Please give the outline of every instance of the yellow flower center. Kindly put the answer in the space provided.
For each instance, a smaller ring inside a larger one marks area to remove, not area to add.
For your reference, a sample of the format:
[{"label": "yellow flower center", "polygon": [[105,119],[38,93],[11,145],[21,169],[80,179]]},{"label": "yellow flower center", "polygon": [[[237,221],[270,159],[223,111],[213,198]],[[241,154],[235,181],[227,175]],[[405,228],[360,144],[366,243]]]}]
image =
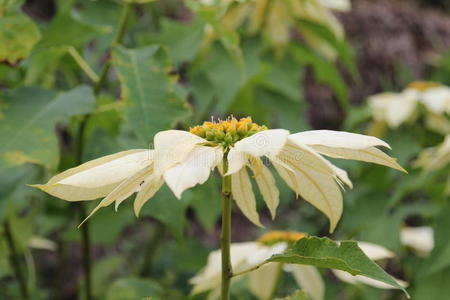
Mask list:
[{"label": "yellow flower center", "polygon": [[424,91],[428,89],[441,86],[441,84],[436,82],[428,81],[414,81],[407,86],[407,88],[412,88],[423,92]]},{"label": "yellow flower center", "polygon": [[272,245],[281,242],[293,243],[298,240],[307,236],[307,234],[302,232],[277,231],[270,231],[260,237],[257,241],[260,243],[264,245]]},{"label": "yellow flower center", "polygon": [[242,139],[264,130],[268,129],[265,125],[261,126],[252,121],[251,117],[242,118],[238,120],[233,117],[231,117],[223,121],[213,122],[215,121],[205,121],[202,125],[198,125],[190,128],[190,132],[207,140],[215,144],[220,144],[227,147]]}]

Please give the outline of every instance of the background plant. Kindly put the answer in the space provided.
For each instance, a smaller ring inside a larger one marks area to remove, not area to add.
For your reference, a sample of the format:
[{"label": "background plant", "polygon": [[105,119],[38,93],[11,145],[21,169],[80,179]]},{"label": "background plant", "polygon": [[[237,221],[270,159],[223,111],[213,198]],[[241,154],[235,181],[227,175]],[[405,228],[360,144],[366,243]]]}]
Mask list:
[{"label": "background plant", "polygon": [[[24,290],[33,298],[85,298],[85,275],[82,260],[82,234],[77,228],[81,211],[32,189],[25,184],[44,181],[54,174],[80,162],[125,149],[147,146],[155,132],[172,127],[186,129],[213,115],[252,115],[255,121],[295,132],[312,126],[366,133],[372,115],[367,106],[349,103],[362,103],[365,96],[384,91],[400,92],[409,83],[418,79],[431,80],[450,85],[448,45],[448,13],[433,7],[415,8],[414,4],[393,4],[355,1],[353,11],[338,14],[356,55],[356,65],[347,42],[319,23],[298,18],[290,26],[289,38],[281,48],[270,42],[265,32],[248,33],[245,22],[230,30],[219,16],[221,11],[193,1],[182,5],[177,1],[148,2],[142,1],[26,1],[2,0],[0,4],[0,174],[0,264],[1,298],[20,299]],[[448,196],[445,192],[448,166],[431,173],[412,167],[422,149],[436,146],[444,140],[442,134],[431,132],[420,120],[385,132],[384,138],[393,146],[392,155],[411,173],[404,177],[385,168],[344,162],[356,188],[346,193],[344,215],[333,238],[374,242],[395,251],[398,255],[386,267],[389,272],[411,283],[409,290],[414,299],[438,298],[449,293],[448,226]],[[92,297],[111,299],[134,299],[147,296],[166,299],[181,299],[190,293],[189,278],[204,265],[209,249],[217,248],[217,223],[220,211],[218,180],[213,177],[205,185],[188,192],[180,202],[164,188],[142,212],[145,218],[135,219],[130,208],[115,212],[106,207],[89,223],[92,263]],[[284,216],[272,224],[268,210],[260,218],[267,227],[302,231],[317,235],[327,235],[327,219],[305,202],[289,201],[293,196],[280,181],[281,202],[278,214]],[[435,248],[427,259],[419,257],[400,244],[399,231],[404,224],[411,226],[425,225],[434,227]],[[401,293],[377,290],[364,286],[344,285],[326,273],[327,298],[359,299],[399,298]],[[405,28],[388,18],[380,24],[380,28],[398,28],[397,36],[410,35],[407,45],[377,43],[377,33],[365,29],[383,13],[400,18],[407,16],[413,25]],[[259,231],[237,213],[233,216],[236,241],[244,241],[257,236]],[[324,55],[294,28],[305,26],[336,53],[336,61]],[[280,289],[280,298],[294,291],[296,284],[286,279]],[[415,46],[414,30],[426,32],[422,48]],[[233,289],[235,297],[252,299],[245,287]],[[22,268],[23,285],[14,278],[14,264]],[[205,46],[209,26],[215,29],[216,38]],[[369,44],[354,27],[372,38]],[[11,255],[11,239],[15,246],[15,255]],[[402,55],[389,54],[396,48]],[[434,20],[425,24],[416,19]]]}]

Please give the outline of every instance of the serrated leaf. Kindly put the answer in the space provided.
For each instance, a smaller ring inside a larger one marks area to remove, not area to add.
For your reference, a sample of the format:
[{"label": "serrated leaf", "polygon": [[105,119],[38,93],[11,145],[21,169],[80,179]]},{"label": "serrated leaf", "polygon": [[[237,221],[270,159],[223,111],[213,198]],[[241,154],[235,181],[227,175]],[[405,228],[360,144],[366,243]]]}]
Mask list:
[{"label": "serrated leaf", "polygon": [[15,11],[3,16],[0,15],[0,61],[6,61],[11,63],[15,63],[19,60],[27,57],[35,45],[41,37],[38,27],[34,23],[33,21],[20,11]]},{"label": "serrated leaf", "polygon": [[42,164],[50,168],[56,167],[59,159],[59,153],[57,139],[55,132],[55,127],[56,123],[75,115],[85,114],[93,110],[95,105],[95,99],[91,89],[85,86],[72,89],[63,93],[58,93],[49,90],[33,87],[25,87],[14,90],[5,95],[5,107],[0,120],[0,139],[2,143],[0,146],[0,165],[12,166],[30,162]]},{"label": "serrated leaf", "polygon": [[195,58],[201,43],[204,36],[204,31],[205,23],[200,18],[196,18],[189,23],[184,23],[173,21],[169,19],[163,19],[161,22],[161,33],[153,38],[156,42],[166,46],[171,58],[173,59],[175,63],[180,63],[184,61],[191,61]]},{"label": "serrated leaf", "polygon": [[184,99],[180,99],[174,92],[173,85],[167,73],[167,58],[165,54],[158,45],[135,49],[127,49],[119,46],[113,53],[113,62],[117,70],[122,87],[122,94],[126,101],[125,116],[130,126],[142,144],[142,146],[147,146],[151,142],[154,135],[159,131],[171,128],[178,122],[187,118],[192,113],[187,103]]},{"label": "serrated leaf", "polygon": [[310,49],[303,45],[299,44],[291,44],[289,49],[291,50],[293,57],[303,64],[310,65],[313,69],[314,75],[319,82],[327,85],[331,87],[334,91],[341,104],[344,109],[348,109],[350,105],[348,98],[348,92],[347,87],[338,70],[334,64],[327,61],[314,52]]},{"label": "serrated leaf", "polygon": [[310,300],[310,298],[305,292],[301,290],[296,290],[292,295],[282,298],[278,298],[275,300]]},{"label": "serrated leaf", "polygon": [[123,278],[115,281],[111,284],[106,294],[105,300],[131,300],[142,299],[148,297],[151,299],[159,299],[163,291],[161,286],[155,281],[149,279],[131,278]]},{"label": "serrated leaf", "polygon": [[336,269],[348,272],[353,275],[362,275],[385,283],[399,289],[403,290],[409,298],[409,295],[404,288],[400,285],[388,274],[380,267],[366,256],[355,241],[343,241],[339,244],[325,237],[321,238],[317,237],[307,237],[297,241],[294,245],[282,254],[277,254],[268,259],[269,262],[275,262],[310,265],[319,267]]}]

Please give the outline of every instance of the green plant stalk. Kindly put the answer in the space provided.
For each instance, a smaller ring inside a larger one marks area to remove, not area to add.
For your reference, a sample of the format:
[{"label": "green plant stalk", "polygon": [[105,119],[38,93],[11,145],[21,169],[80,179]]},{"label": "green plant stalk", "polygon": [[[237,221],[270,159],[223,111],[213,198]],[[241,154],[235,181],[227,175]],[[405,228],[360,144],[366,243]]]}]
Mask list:
[{"label": "green plant stalk", "polygon": [[[93,299],[92,294],[92,280],[91,245],[89,225],[89,221],[86,221],[81,228],[83,263],[85,279],[85,295],[87,300]],[[122,15],[118,27],[118,31],[113,39],[110,47],[110,51],[116,47],[122,40],[125,34],[128,21],[131,10],[131,3],[124,3]],[[86,127],[88,122],[92,114],[86,114],[82,119],[78,128],[77,136],[76,163],[80,165],[83,161],[84,142]],[[97,96],[101,89],[106,79],[112,61],[109,58],[105,63],[97,80],[94,86],[94,94]],[[84,205],[81,203],[77,205],[81,222],[84,221],[87,215]]]},{"label": "green plant stalk", "polygon": [[[108,55],[110,56],[112,50],[120,44],[126,32],[126,29],[131,12],[132,7],[132,3],[124,3],[122,14],[119,22],[119,26],[117,31],[111,43],[110,49]],[[111,66],[111,59],[108,57],[100,72],[99,77],[94,87],[94,94],[98,94],[103,84],[106,79],[108,73]]]},{"label": "green plant stalk", "polygon": [[16,279],[19,285],[20,292],[23,299],[29,299],[29,294],[28,290],[27,285],[21,264],[19,255],[15,244],[10,225],[7,219],[4,223],[4,229],[7,243],[10,253],[10,262],[12,267],[13,267]]},{"label": "green plant stalk", "polygon": [[148,243],[146,254],[144,258],[144,261],[139,272],[139,275],[143,277],[150,275],[152,267],[153,260],[156,252],[160,243],[164,236],[166,231],[166,228],[162,222],[156,221],[154,232],[152,236],[152,237]]},{"label": "green plant stalk", "polygon": [[[230,255],[231,233],[231,203],[232,199],[231,186],[231,175],[226,176],[224,175],[222,183],[222,191],[223,201],[222,214],[221,237],[221,274],[222,279],[221,284],[221,300],[228,300],[229,296],[231,279],[233,276]],[[227,153],[225,153],[223,163],[223,174],[227,173],[228,167]]]},{"label": "green plant stalk", "polygon": [[[87,300],[93,299],[92,292],[92,267],[91,246],[90,231],[89,222],[85,222],[81,227],[82,249],[82,257],[85,279],[85,295]],[[77,206],[79,213],[80,220],[84,220],[87,216],[86,210],[85,206],[80,203]]]},{"label": "green plant stalk", "polygon": [[89,78],[91,80],[94,82],[98,82],[99,78],[99,77],[86,61],[80,54],[76,49],[75,47],[71,46],[70,45],[67,49],[68,52],[72,57],[78,65],[86,74]]}]

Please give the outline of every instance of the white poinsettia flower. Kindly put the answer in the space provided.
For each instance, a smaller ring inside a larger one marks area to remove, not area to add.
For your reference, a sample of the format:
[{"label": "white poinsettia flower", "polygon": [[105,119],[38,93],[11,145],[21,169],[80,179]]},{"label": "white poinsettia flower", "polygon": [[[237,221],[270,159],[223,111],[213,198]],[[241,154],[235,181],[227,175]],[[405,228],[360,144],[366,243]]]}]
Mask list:
[{"label": "white poinsettia flower", "polygon": [[[252,271],[240,276],[234,277],[232,281],[242,280],[247,277],[249,291],[259,299],[270,299],[277,285],[279,277],[283,271],[292,275],[300,288],[313,300],[323,300],[325,293],[325,285],[321,276],[317,268],[313,266],[294,264],[286,264],[275,262],[269,262]],[[279,254],[284,252],[288,245],[306,236],[306,234],[300,232],[272,231],[265,234],[255,242],[235,243],[231,244],[231,257],[238,257],[232,260],[232,268],[234,274],[247,270],[258,265],[275,254]],[[210,291],[208,299],[213,300],[219,298],[221,267],[220,249],[209,253],[207,264],[202,271],[189,281],[193,286],[192,294],[196,294],[208,291]],[[346,272],[338,270],[332,270],[336,277],[345,282],[354,284],[358,283],[362,283],[383,289],[391,289],[393,287],[379,281],[360,275],[354,276]],[[379,245],[365,242],[358,242],[358,245],[365,254],[372,260],[378,260],[395,257],[395,254],[389,250]],[[408,285],[403,281],[397,279],[398,283],[403,286]]]},{"label": "white poinsettia flower", "polygon": [[445,137],[443,142],[437,146],[428,148],[422,151],[419,156],[415,163],[415,167],[420,167],[428,171],[440,169],[446,167],[450,162],[450,134]]},{"label": "white poinsettia flower", "polygon": [[345,12],[350,10],[351,8],[351,4],[350,0],[320,0],[320,1],[324,6],[337,11],[341,11]]},{"label": "white poinsettia flower", "polygon": [[[342,281],[352,284],[358,284],[362,283],[368,285],[381,289],[395,289],[395,287],[374,279],[360,275],[354,276],[346,272],[339,270],[333,270],[332,271],[334,275]],[[375,261],[385,259],[391,258],[395,257],[395,253],[379,245],[371,243],[358,241],[358,245],[363,252],[371,259]],[[407,283],[399,279],[394,278],[400,286],[406,287]]]},{"label": "white poinsettia flower", "polygon": [[393,93],[389,92],[373,95],[368,98],[368,103],[372,111],[373,118],[378,121],[382,121],[387,123],[389,127],[396,128],[413,117],[417,107],[417,93],[413,90],[409,90],[402,93]]},{"label": "white poinsettia flower", "polygon": [[154,138],[154,150],[139,149],[121,152],[93,160],[59,174],[50,179],[47,184],[34,185],[52,195],[68,201],[92,200],[104,197],[91,214],[100,208],[115,203],[116,208],[132,194],[137,193],[134,205],[135,214],[138,215],[142,207],[160,188],[165,182],[179,199],[186,189],[205,182],[215,167],[223,168],[226,164],[225,176],[231,176],[231,193],[237,205],[248,219],[262,227],[256,207],[256,202],[247,168],[251,169],[253,176],[267,206],[274,218],[279,201],[279,193],[273,176],[266,164],[266,160],[270,161],[283,179],[292,190],[323,212],[330,220],[330,231],[333,231],[342,213],[343,201],[341,191],[342,183],[352,186],[346,172],[326,160],[322,155],[338,158],[360,160],[379,164],[403,171],[405,170],[392,158],[376,147],[390,148],[388,144],[375,137],[336,131],[323,130],[309,131],[293,134],[283,129],[268,129],[255,123],[249,117],[238,120],[234,118],[219,122],[205,122],[201,125],[193,127],[190,131],[170,130],[157,133]]},{"label": "white poinsettia flower", "polygon": [[[270,299],[276,288],[279,277],[283,271],[290,272],[300,287],[314,300],[322,300],[324,295],[325,286],[320,274],[315,267],[303,265],[286,264],[271,262],[263,265],[257,269],[244,275],[233,278],[233,282],[247,278],[249,291],[259,299]],[[296,232],[274,231],[265,234],[261,238],[254,242],[232,243],[230,249],[232,269],[234,274],[247,270],[260,264],[275,254],[283,253],[288,246],[288,244],[306,236],[304,233]],[[193,284],[192,294],[196,294],[209,291],[208,299],[212,300],[221,298],[219,294],[221,281],[221,254],[220,249],[209,253],[207,264],[204,269],[191,279],[189,283]]]},{"label": "white poinsettia flower", "polygon": [[418,255],[423,257],[427,257],[434,248],[434,232],[432,228],[427,226],[423,226],[419,227],[405,227],[401,229],[400,234],[400,240],[402,244],[409,247]]},{"label": "white poinsettia flower", "polygon": [[450,114],[450,87],[446,86],[438,86],[436,87],[432,87],[425,90],[422,94],[421,101],[427,108],[430,111],[437,114],[443,114],[445,113]]}]

